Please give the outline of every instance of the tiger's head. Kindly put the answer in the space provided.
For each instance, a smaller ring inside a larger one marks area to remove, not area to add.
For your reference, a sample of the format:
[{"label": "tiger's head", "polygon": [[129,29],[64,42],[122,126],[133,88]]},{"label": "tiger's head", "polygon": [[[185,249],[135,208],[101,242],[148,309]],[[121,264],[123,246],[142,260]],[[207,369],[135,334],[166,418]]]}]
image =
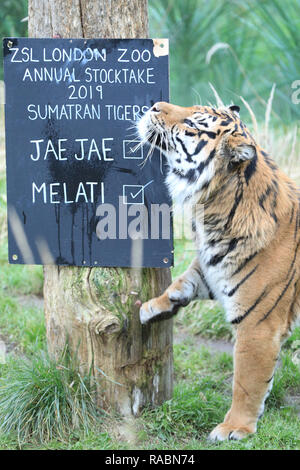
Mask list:
[{"label": "tiger's head", "polygon": [[232,177],[243,165],[247,176],[247,167],[255,166],[257,157],[256,144],[246,127],[239,118],[239,106],[232,106],[216,109],[212,107],[202,106],[182,107],[163,102],[158,102],[143,115],[138,124],[138,132],[142,141],[160,149],[167,158],[168,168],[167,183],[172,197],[178,202],[183,202],[196,193],[199,199],[205,200],[217,190],[225,179]]}]

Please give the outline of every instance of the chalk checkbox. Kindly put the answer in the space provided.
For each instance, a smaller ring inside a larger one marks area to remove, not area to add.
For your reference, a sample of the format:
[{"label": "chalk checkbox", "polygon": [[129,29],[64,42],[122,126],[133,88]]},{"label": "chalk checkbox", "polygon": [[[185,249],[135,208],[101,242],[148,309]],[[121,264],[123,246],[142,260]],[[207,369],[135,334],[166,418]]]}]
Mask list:
[{"label": "chalk checkbox", "polygon": [[142,185],[123,185],[123,203],[126,204],[144,204],[144,186]]},{"label": "chalk checkbox", "polygon": [[143,146],[139,146],[135,151],[135,147],[139,144],[140,140],[123,140],[123,158],[126,159],[143,159]]},{"label": "chalk checkbox", "polygon": [[123,185],[123,203],[126,204],[144,204],[144,191],[146,187],[153,183],[153,180],[150,181],[144,185]]}]

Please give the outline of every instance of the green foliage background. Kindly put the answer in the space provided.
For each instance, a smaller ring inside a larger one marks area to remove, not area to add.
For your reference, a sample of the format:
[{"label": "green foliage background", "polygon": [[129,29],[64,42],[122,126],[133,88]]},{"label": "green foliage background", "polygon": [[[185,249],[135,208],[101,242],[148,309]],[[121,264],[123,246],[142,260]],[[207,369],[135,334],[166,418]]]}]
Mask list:
[{"label": "green foliage background", "polygon": [[[211,81],[225,103],[233,102],[241,105],[240,94],[248,101],[258,117],[263,115],[272,85],[276,82],[276,89],[273,105],[273,114],[277,119],[279,124],[287,124],[300,118],[300,107],[292,103],[291,98],[292,91],[291,85],[293,81],[300,78],[300,0],[291,0],[284,2],[277,0],[188,0],[149,0],[150,12],[150,24],[151,36],[170,37],[171,87],[171,100],[181,105],[189,105],[201,101],[204,105],[208,100],[215,101],[208,84]],[[215,52],[208,63],[206,59],[209,51],[216,43],[220,46]]]},{"label": "green foliage background", "polygon": [[[225,103],[240,103],[240,94],[247,100],[258,117],[263,115],[272,85],[276,82],[276,89],[273,104],[273,118],[281,125],[300,119],[300,106],[292,103],[291,97],[293,90],[291,86],[294,80],[300,79],[300,0],[290,0],[286,2],[279,0],[149,0],[149,16],[150,36],[155,37],[170,37],[171,101],[181,105],[189,105],[195,103],[214,101],[214,97],[209,86],[209,82],[213,84]],[[1,0],[0,9],[0,24],[1,36],[27,36],[27,22],[20,22],[27,14],[27,0]],[[1,67],[0,78],[3,76]],[[209,51],[214,52],[210,57]]]},{"label": "green foliage background", "polygon": [[[28,0],[1,0],[0,5],[0,37],[27,37],[27,21],[23,21],[27,16],[28,4]],[[1,62],[0,69],[0,80],[4,79],[3,78],[3,70],[2,63],[3,59],[2,46],[0,49],[0,58]]]}]

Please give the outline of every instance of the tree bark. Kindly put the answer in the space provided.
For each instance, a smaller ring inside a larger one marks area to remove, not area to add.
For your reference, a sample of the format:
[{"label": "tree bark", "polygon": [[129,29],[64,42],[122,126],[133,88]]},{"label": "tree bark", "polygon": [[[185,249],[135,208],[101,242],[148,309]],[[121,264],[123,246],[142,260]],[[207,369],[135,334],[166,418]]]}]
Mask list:
[{"label": "tree bark", "polygon": [[[172,320],[167,320],[148,326],[142,326],[139,321],[137,299],[145,300],[161,294],[171,281],[170,269],[134,269],[44,266],[44,288],[45,310],[48,350],[53,357],[58,358],[67,342],[71,353],[78,358],[83,374],[91,370],[97,381],[98,405],[115,410],[126,416],[137,415],[145,405],[158,405],[172,396],[172,375],[173,367],[172,344]],[[59,2],[55,0],[29,0],[29,37],[50,37],[57,36],[74,38],[87,37],[131,38],[148,36],[147,0],[64,0]]]}]

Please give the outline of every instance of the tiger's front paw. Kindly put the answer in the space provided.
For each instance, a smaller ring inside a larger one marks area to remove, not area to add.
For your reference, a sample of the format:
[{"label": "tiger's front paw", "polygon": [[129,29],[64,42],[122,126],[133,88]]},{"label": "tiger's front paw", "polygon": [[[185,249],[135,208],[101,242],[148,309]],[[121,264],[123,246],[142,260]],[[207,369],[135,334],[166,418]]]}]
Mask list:
[{"label": "tiger's front paw", "polygon": [[236,426],[229,423],[222,423],[216,427],[209,435],[209,440],[214,442],[218,441],[231,440],[240,440],[248,436],[255,431],[246,426]]},{"label": "tiger's front paw", "polygon": [[169,297],[165,299],[158,298],[154,298],[146,302],[142,305],[140,309],[140,320],[142,324],[145,324],[152,320],[154,321],[163,320],[170,318],[177,313],[180,306],[178,303],[170,301]]},{"label": "tiger's front paw", "polygon": [[180,307],[186,307],[194,297],[194,291],[193,287],[190,283],[186,283],[179,279],[176,281],[159,297],[154,298],[143,304],[140,309],[140,321],[144,324],[151,320],[163,320],[171,317],[177,313]]}]

